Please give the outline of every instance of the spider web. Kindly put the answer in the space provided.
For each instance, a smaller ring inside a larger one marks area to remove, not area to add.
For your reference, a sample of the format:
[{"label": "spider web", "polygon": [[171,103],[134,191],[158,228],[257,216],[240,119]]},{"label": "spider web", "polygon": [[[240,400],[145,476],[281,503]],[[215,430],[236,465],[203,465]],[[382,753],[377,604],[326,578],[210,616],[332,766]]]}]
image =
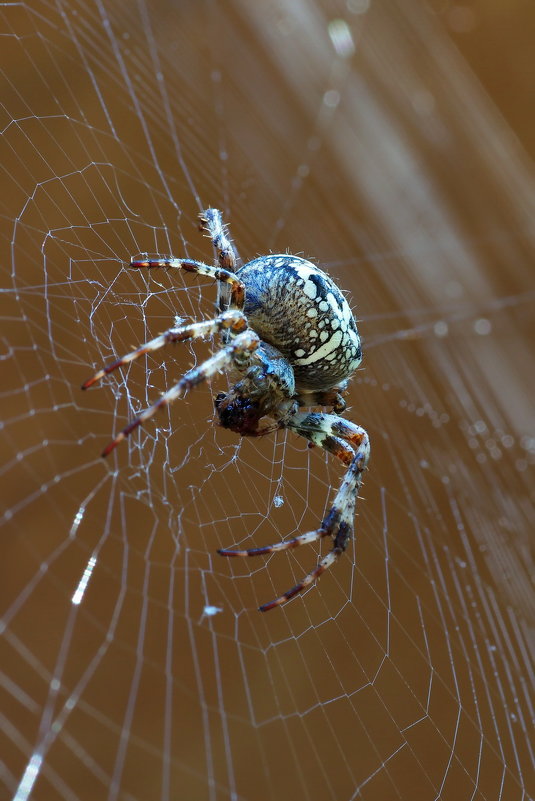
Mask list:
[{"label": "spider web", "polygon": [[[498,18],[469,7],[417,3],[317,2],[80,3],[3,3],[2,192],[2,612],[1,798],[30,799],[414,799],[532,799],[532,667],[528,650],[533,611],[528,538],[534,522],[528,474],[535,450],[530,377],[534,198],[526,130],[514,109],[523,105],[521,80],[495,94],[509,116],[503,119],[451,36],[485,76],[483,44],[499,27],[511,69],[520,77],[526,53]],[[373,453],[357,512],[355,545],[315,586],[280,609],[261,616],[255,608],[296,583],[319,557],[314,547],[258,560],[222,560],[217,547],[265,545],[315,528],[327,511],[343,474],[338,465],[291,434],[246,441],[214,426],[213,395],[229,385],[223,374],[152,420],[104,462],[98,455],[112,434],[218,345],[209,341],[169,348],[112,375],[88,393],[78,387],[93,371],[181,319],[198,320],[213,315],[216,286],[181,274],[128,270],[129,257],[142,253],[212,259],[208,243],[196,231],[196,214],[209,204],[222,209],[242,257],[286,249],[316,258],[351,296],[364,338],[364,363],[351,386],[349,417],[368,429]]]}]

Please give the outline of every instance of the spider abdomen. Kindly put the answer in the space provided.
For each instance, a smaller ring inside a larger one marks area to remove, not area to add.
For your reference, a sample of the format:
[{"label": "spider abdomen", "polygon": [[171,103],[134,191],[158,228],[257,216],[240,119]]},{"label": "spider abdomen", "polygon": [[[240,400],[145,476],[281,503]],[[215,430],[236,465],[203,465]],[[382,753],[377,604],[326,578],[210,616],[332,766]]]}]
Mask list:
[{"label": "spider abdomen", "polygon": [[294,371],[297,389],[314,390],[330,388],[349,378],[360,363],[362,356],[357,326],[349,305],[337,286],[327,274],[307,260],[286,254],[274,254],[255,259],[242,267],[238,273],[246,288],[244,311],[250,325],[262,339],[276,347],[290,363]]}]

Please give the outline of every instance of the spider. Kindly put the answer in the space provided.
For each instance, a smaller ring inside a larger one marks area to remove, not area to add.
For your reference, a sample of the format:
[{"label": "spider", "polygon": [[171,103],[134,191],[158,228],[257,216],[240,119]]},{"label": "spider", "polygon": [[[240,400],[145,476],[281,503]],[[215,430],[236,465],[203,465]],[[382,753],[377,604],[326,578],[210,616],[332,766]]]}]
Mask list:
[{"label": "spider", "polygon": [[[262,613],[283,604],[312,584],[345,551],[352,536],[356,501],[363,473],[368,463],[370,448],[366,430],[339,416],[347,406],[343,398],[349,380],[361,361],[362,353],[356,323],[347,301],[327,274],[307,260],[288,254],[264,255],[242,265],[218,210],[210,208],[200,214],[200,228],[211,240],[217,256],[217,267],[189,259],[130,260],[130,267],[179,269],[218,280],[217,315],[211,320],[175,326],[99,371],[81,386],[85,390],[116,369],[166,345],[217,333],[221,334],[222,348],[203,363],[189,371],[151,406],[136,417],[101,452],[104,458],[122,441],[158,411],[220,371],[233,368],[241,377],[227,392],[219,392],[214,401],[220,425],[244,436],[262,436],[286,427],[337,457],[348,468],[331,507],[318,529],[289,540],[266,546],[244,550],[221,549],[217,552],[224,557],[251,557],[290,549],[331,536],[332,548],[299,583],[274,600],[259,607]],[[331,407],[332,413],[299,410],[304,407]]]}]

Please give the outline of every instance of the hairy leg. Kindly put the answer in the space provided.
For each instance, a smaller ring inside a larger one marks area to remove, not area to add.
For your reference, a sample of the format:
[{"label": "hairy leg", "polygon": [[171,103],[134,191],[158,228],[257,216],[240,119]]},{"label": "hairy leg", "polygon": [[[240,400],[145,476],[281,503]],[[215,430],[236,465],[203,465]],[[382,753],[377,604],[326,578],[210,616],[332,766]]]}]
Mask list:
[{"label": "hairy leg", "polygon": [[211,266],[199,261],[189,259],[169,258],[159,259],[141,260],[131,259],[130,266],[134,268],[158,268],[181,269],[193,273],[209,277],[226,284],[230,284],[230,307],[239,309],[243,308],[245,296],[245,289],[244,285],[238,277],[232,272],[224,268]]},{"label": "hairy leg", "polygon": [[233,271],[242,264],[234,244],[228,235],[228,226],[223,223],[221,212],[213,208],[209,208],[199,214],[199,229],[203,232],[211,239],[213,247],[215,248],[218,262],[221,268]]},{"label": "hairy leg", "polygon": [[247,329],[247,320],[241,311],[234,309],[222,313],[212,320],[171,328],[133,351],[117,360],[99,371],[82,385],[83,390],[87,389],[106,375],[148,353],[154,352],[168,343],[177,343],[227,330],[237,334]]},{"label": "hairy leg", "polygon": [[116,446],[138,427],[142,425],[154,415],[158,410],[167,406],[180,397],[184,395],[186,391],[196,386],[220,371],[235,366],[240,372],[249,366],[252,355],[258,348],[260,341],[258,335],[253,331],[249,329],[237,335],[232,341],[210,358],[198,366],[189,371],[170,389],[166,392],[151,406],[131,421],[108,445],[102,453],[103,458],[107,456]]},{"label": "hairy leg", "polygon": [[326,536],[332,537],[333,545],[331,550],[303,580],[274,600],[259,607],[260,611],[267,611],[286,602],[314,582],[327,568],[331,566],[346,549],[353,533],[353,521],[357,496],[362,479],[362,475],[368,463],[370,450],[368,436],[364,429],[335,415],[319,413],[297,413],[288,421],[287,426],[305,438],[337,456],[348,467],[330,510],[318,529],[284,542],[259,548],[244,550],[235,550],[223,549],[218,551],[222,556],[236,557],[255,556],[290,549],[319,540]]}]

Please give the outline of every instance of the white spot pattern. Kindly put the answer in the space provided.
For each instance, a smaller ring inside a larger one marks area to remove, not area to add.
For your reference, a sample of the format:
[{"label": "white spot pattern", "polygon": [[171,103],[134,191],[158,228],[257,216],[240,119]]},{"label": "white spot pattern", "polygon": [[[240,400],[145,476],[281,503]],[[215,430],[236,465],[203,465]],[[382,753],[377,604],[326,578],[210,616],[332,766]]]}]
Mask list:
[{"label": "white spot pattern", "polygon": [[328,341],[319,348],[313,353],[305,358],[295,360],[297,365],[302,365],[310,364],[326,357],[330,353],[336,350],[339,346],[342,339],[342,333],[338,331],[332,334]]},{"label": "white spot pattern", "polygon": [[304,285],[303,290],[306,296],[312,300],[316,299],[317,293],[317,287],[311,280],[307,280]]},{"label": "white spot pattern", "polygon": [[360,342],[354,319],[349,305],[330,277],[319,268],[299,257],[277,254],[249,262],[239,272],[246,286],[246,312],[251,326],[264,340],[277,348],[289,361],[294,371],[297,387],[310,389],[329,388],[348,378],[361,361]]}]

